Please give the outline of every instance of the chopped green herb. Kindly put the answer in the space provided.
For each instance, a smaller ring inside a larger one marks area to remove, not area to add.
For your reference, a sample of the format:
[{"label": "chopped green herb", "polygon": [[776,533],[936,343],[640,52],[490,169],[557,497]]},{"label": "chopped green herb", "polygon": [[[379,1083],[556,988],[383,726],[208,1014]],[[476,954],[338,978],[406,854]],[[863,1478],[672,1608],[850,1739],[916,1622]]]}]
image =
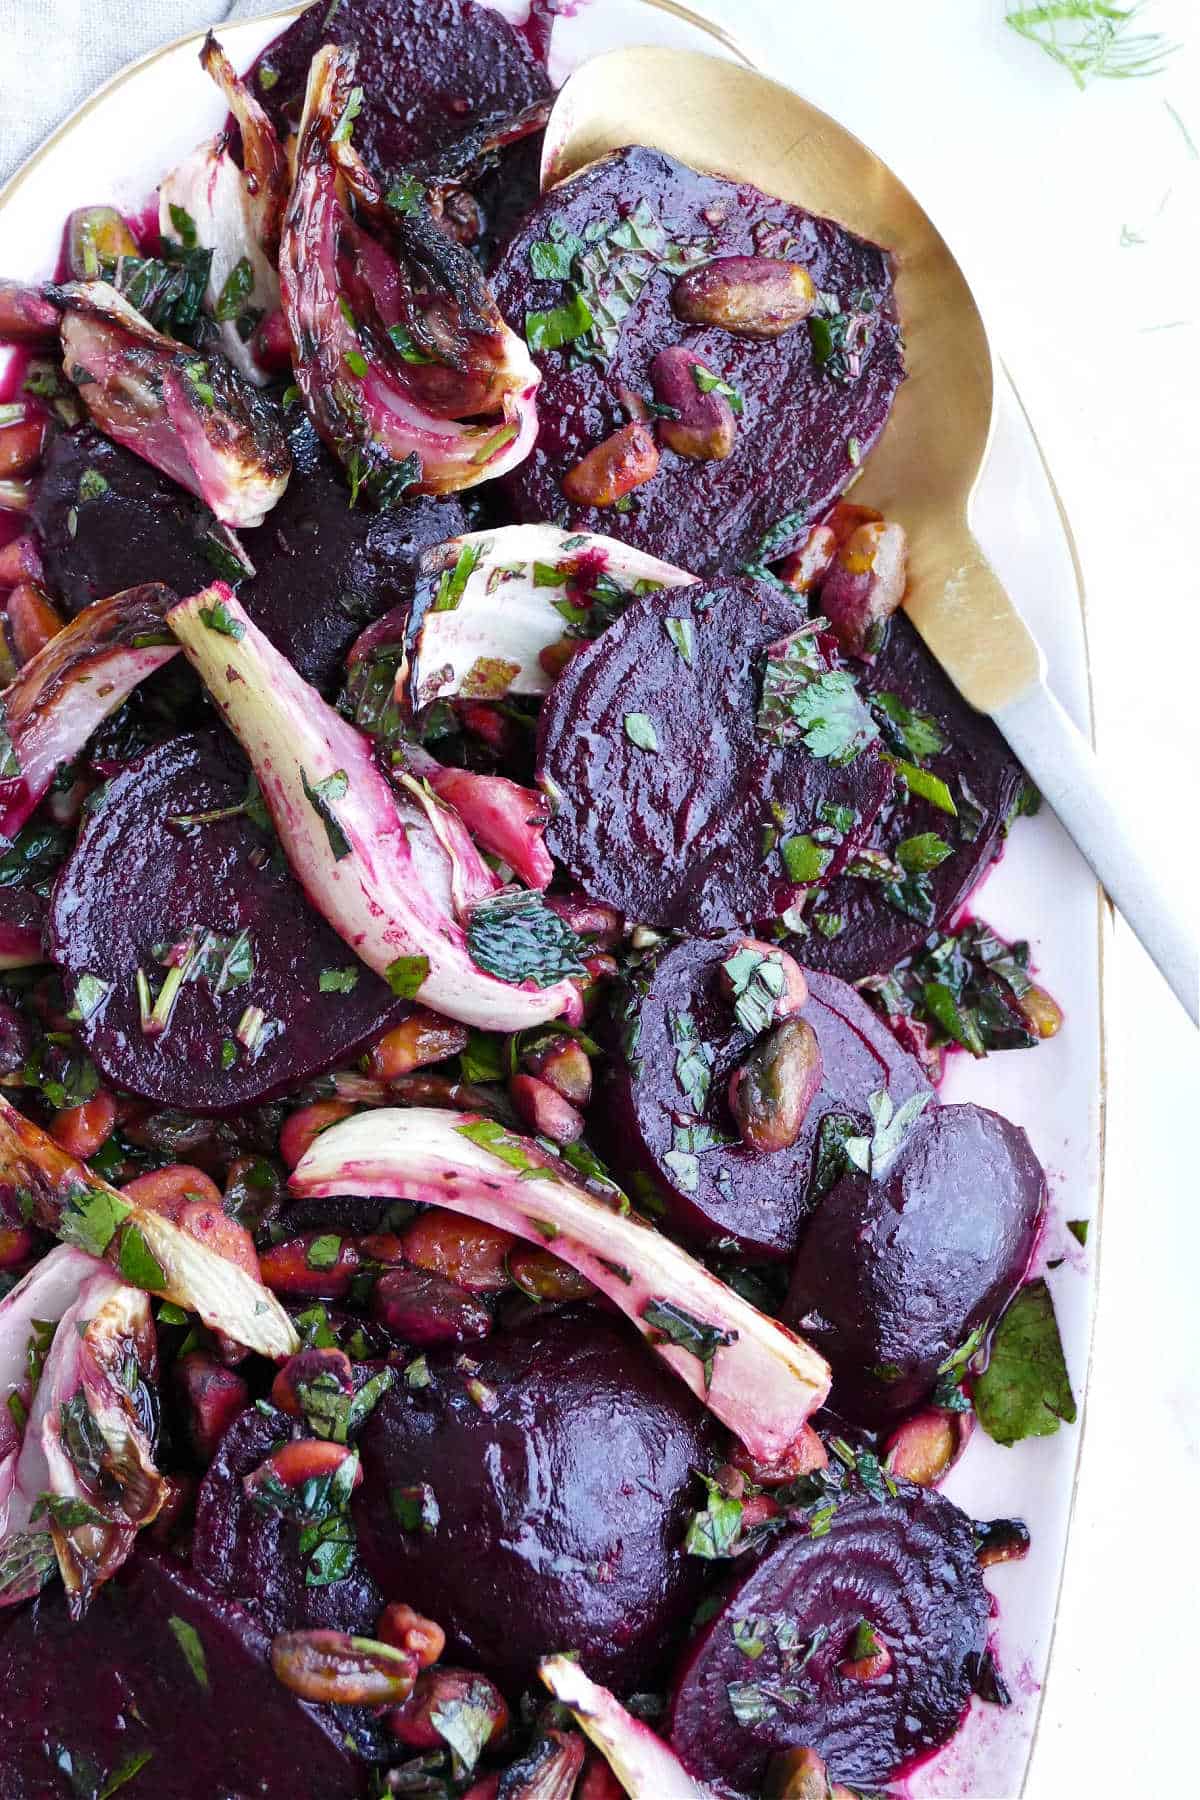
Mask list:
[{"label": "chopped green herb", "polygon": [[731,986],[735,1015],[742,1028],[756,1037],[769,1028],[775,1020],[777,1003],[784,994],[786,979],[781,958],[777,955],[742,947],[722,963],[722,968]]},{"label": "chopped green herb", "polygon": [[507,1073],[503,1039],[496,1035],[472,1029],[466,1049],[460,1055],[460,1068],[463,1081],[473,1083],[485,1083],[503,1081]]},{"label": "chopped green herb", "polygon": [[361,111],[364,99],[364,90],[357,86],[351,90],[344,109],[331,135],[331,142],[335,144],[349,141],[355,120]]},{"label": "chopped green herb", "polygon": [[108,1800],[130,1781],[153,1759],[154,1751],[150,1748],[143,1748],[134,1751],[107,1777],[96,1792],[96,1800]]},{"label": "chopped green herb", "polygon": [[204,1648],[198,1632],[190,1622],[176,1615],[170,1615],[167,1621],[168,1627],[175,1638],[193,1677],[201,1688],[207,1691],[210,1685]]},{"label": "chopped green herb", "polygon": [[414,999],[429,975],[429,958],[422,954],[397,957],[387,968],[385,974],[389,985],[396,996],[403,999]]},{"label": "chopped green herb", "polygon": [[404,1487],[391,1487],[389,1494],[390,1511],[403,1531],[433,1533],[440,1522],[440,1508],[433,1489],[428,1483]]},{"label": "chopped green herb", "polygon": [[426,189],[416,176],[408,176],[392,186],[385,195],[385,202],[392,210],[407,216],[415,216],[419,214],[425,202]]},{"label": "chopped green herb", "polygon": [[530,263],[534,276],[539,279],[566,281],[571,278],[572,263],[576,254],[585,248],[583,240],[571,234],[566,234],[559,241],[543,240],[535,241],[530,247]]},{"label": "chopped green herb", "polygon": [[667,1340],[692,1354],[702,1363],[706,1390],[710,1387],[715,1357],[719,1349],[736,1342],[737,1333],[695,1318],[675,1303],[664,1299],[654,1298],[643,1308],[642,1319],[655,1333],[662,1334],[657,1341]]},{"label": "chopped green herb", "polygon": [[575,292],[567,303],[552,309],[526,313],[525,334],[530,351],[549,351],[580,339],[592,330],[594,321],[586,301],[580,293]]},{"label": "chopped green herb", "polygon": [[957,815],[957,806],[946,783],[931,773],[903,759],[884,753],[884,760],[888,761],[900,776],[909,791],[950,815]]},{"label": "chopped green herb", "polygon": [[951,846],[935,833],[927,832],[903,840],[896,847],[895,855],[902,868],[911,873],[927,872],[937,867],[952,854]]},{"label": "chopped green herb", "polygon": [[845,1142],[846,1159],[863,1172],[877,1180],[894,1158],[908,1132],[933,1097],[930,1092],[913,1094],[896,1109],[886,1090],[878,1090],[869,1096],[868,1105],[874,1124],[872,1137],[850,1137]]},{"label": "chopped green herb", "polygon": [[770,741],[782,747],[802,743],[809,753],[836,766],[845,766],[878,737],[877,727],[859,696],[853,675],[847,671],[828,671],[815,644],[810,628],[803,628],[769,649],[764,667],[762,695],[756,719],[757,729]]},{"label": "chopped green herb", "polygon": [[808,833],[784,837],[779,846],[780,854],[790,880],[799,884],[812,884],[819,880],[828,867],[833,855],[832,850],[817,843]]},{"label": "chopped green herb", "polygon": [[701,394],[715,392],[726,398],[733,413],[739,416],[745,411],[743,397],[735,388],[698,363],[694,363],[691,368],[695,385]]},{"label": "chopped green herb", "polygon": [[863,1619],[856,1626],[847,1648],[847,1659],[851,1661],[860,1661],[870,1659],[879,1655],[883,1647],[875,1630],[869,1621]]},{"label": "chopped green herb", "polygon": [[767,1637],[770,1627],[770,1621],[760,1616],[752,1616],[732,1621],[730,1629],[733,1641],[737,1648],[752,1661],[758,1660],[766,1649]]},{"label": "chopped green herb", "polygon": [[868,703],[880,722],[890,746],[898,752],[903,751],[915,762],[920,763],[946,749],[947,739],[932,715],[913,711],[894,693],[882,691],[870,695]]},{"label": "chopped green herb", "polygon": [[111,984],[96,975],[86,972],[79,976],[76,982],[72,1004],[67,1015],[69,1019],[80,1022],[86,1022],[94,1015],[111,990]]},{"label": "chopped green herb", "polygon": [[197,233],[194,220],[185,207],[170,202],[168,209],[172,225],[184,249],[194,249],[197,243]]},{"label": "chopped green herb", "polygon": [[344,798],[349,786],[349,778],[344,770],[338,770],[310,786],[306,771],[301,768],[302,787],[306,798],[322,820],[331,852],[337,861],[351,853],[351,846],[333,810],[333,806]]},{"label": "chopped green herb", "polygon": [[235,265],[225,280],[213,311],[214,318],[219,322],[234,321],[245,310],[245,304],[254,288],[254,273],[249,258],[243,256]]},{"label": "chopped green herb", "polygon": [[59,1219],[57,1233],[61,1240],[102,1258],[118,1229],[131,1211],[130,1204],[105,1188],[84,1188],[69,1195]]},{"label": "chopped green herb", "polygon": [[391,342],[405,362],[414,365],[430,365],[437,359],[417,348],[408,330],[399,322],[389,327],[387,334]]},{"label": "chopped green herb", "polygon": [[245,624],[235,617],[223,600],[218,599],[212,603],[199,609],[199,617],[207,629],[239,642],[245,635]]},{"label": "chopped green herb", "polygon": [[1038,1278],[1021,1288],[994,1331],[988,1365],[973,1383],[974,1407],[981,1426],[997,1442],[1007,1447],[1027,1437],[1054,1434],[1062,1422],[1074,1422],[1076,1411],[1051,1294],[1045,1280]]},{"label": "chopped green herb", "polygon": [[122,1277],[133,1286],[153,1292],[160,1292],[167,1284],[166,1272],[148,1245],[141,1228],[131,1220],[122,1229],[119,1254],[119,1267]]},{"label": "chopped green herb", "polygon": [[736,1721],[741,1726],[751,1726],[761,1724],[777,1716],[777,1706],[757,1683],[728,1683],[726,1690],[731,1710]]},{"label": "chopped green herb", "polygon": [[457,556],[454,566],[442,573],[432,605],[432,611],[439,612],[455,610],[460,603],[471,575],[489,545],[472,544],[464,546]]},{"label": "chopped green herb", "polygon": [[358,965],[352,965],[342,968],[329,968],[321,971],[319,977],[319,991],[323,993],[338,993],[347,994],[353,991],[359,978],[360,971]]},{"label": "chopped green herb", "polygon": [[106,478],[96,470],[90,467],[85,469],[79,480],[77,494],[80,504],[99,498],[109,490],[109,484]]},{"label": "chopped green herb", "polygon": [[641,712],[632,712],[624,715],[624,728],[627,738],[638,747],[650,752],[656,752],[660,749],[654,724],[648,714]]},{"label": "chopped green herb", "polygon": [[694,630],[691,620],[667,617],[663,622],[666,634],[686,665],[692,667],[694,648]]},{"label": "chopped green herb", "polygon": [[686,1552],[705,1560],[717,1560],[730,1556],[740,1535],[743,1509],[741,1501],[727,1497],[716,1482],[700,1473],[708,1496],[707,1506],[692,1516],[685,1539]]},{"label": "chopped green herb", "polygon": [[322,1234],[314,1239],[308,1246],[305,1257],[306,1264],[311,1269],[318,1271],[327,1271],[335,1266],[340,1256],[342,1242],[341,1237],[336,1234]]},{"label": "chopped green herb", "polygon": [[711,1081],[711,1052],[701,1038],[693,1015],[685,1010],[668,1013],[668,1022],[672,1040],[676,1048],[675,1077],[694,1113],[698,1115],[702,1113],[707,1102]]},{"label": "chopped green herb", "polygon": [[1081,1246],[1086,1246],[1088,1238],[1090,1220],[1068,1220],[1067,1228]]},{"label": "chopped green herb", "polygon": [[368,373],[368,363],[366,357],[360,352],[356,350],[348,350],[344,352],[343,359],[347,366],[356,377],[365,380]]}]

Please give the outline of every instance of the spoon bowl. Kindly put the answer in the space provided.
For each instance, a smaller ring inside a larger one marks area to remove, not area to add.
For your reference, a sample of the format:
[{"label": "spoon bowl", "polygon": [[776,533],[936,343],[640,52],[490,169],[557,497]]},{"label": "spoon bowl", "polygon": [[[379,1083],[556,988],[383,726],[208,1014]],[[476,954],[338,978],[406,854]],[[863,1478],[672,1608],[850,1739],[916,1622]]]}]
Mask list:
[{"label": "spoon bowl", "polygon": [[1197,1014],[1196,951],[1192,932],[1152,881],[1157,849],[1144,820],[1120,815],[1093,751],[1046,685],[1044,655],[975,539],[969,513],[992,435],[995,385],[991,348],[975,299],[947,244],[911,193],[865,144],[795,92],[738,63],[692,51],[645,45],[601,54],[580,66],[559,92],[546,132],[542,163],[543,191],[630,144],[657,148],[694,167],[744,182],[836,222],[891,252],[907,372],[884,431],[865,465],[853,495],[904,526],[910,547],[905,612],[965,698],[995,721],[1195,1021]]}]

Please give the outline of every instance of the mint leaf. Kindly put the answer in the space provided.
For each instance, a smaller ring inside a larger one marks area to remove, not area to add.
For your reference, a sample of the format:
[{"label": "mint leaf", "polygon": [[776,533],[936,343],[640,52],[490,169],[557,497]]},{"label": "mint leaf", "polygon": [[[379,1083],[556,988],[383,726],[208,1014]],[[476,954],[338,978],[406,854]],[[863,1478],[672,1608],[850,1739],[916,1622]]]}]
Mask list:
[{"label": "mint leaf", "polygon": [[1022,1288],[1000,1320],[994,1332],[987,1369],[973,1381],[973,1396],[976,1414],[984,1430],[1000,1445],[1009,1446],[1029,1437],[1052,1435],[1063,1422],[1074,1422],[1077,1412],[1066,1366],[1052,1296],[1044,1279],[1036,1279]]}]

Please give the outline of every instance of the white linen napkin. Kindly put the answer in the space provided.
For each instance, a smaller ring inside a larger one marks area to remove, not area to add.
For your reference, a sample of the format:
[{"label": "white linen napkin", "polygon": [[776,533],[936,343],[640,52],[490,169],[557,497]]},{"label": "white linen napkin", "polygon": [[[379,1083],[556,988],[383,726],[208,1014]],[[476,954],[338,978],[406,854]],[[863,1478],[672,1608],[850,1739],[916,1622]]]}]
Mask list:
[{"label": "white linen napkin", "polygon": [[70,111],[119,69],[160,45],[209,25],[278,10],[288,0],[0,0],[0,179],[2,183]]}]

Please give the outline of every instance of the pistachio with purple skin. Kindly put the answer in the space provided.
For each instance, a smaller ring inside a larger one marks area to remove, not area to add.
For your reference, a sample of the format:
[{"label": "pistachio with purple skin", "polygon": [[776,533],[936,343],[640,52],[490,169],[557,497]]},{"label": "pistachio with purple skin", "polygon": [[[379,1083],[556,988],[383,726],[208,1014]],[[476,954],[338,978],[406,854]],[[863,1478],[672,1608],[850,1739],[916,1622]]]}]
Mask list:
[{"label": "pistachio with purple skin", "polygon": [[681,275],[673,285],[671,305],[677,317],[688,323],[720,327],[737,336],[763,340],[775,339],[807,318],[817,304],[817,292],[810,274],[801,265],[784,260],[755,256],[733,256],[715,259]]},{"label": "pistachio with purple skin", "polygon": [[745,1147],[764,1154],[788,1148],[797,1141],[806,1116],[822,1081],[823,1061],[819,1042],[811,1026],[801,1018],[786,1018],[754,1046],[745,1060],[731,1075],[727,1101]]},{"label": "pistachio with purple skin", "polygon": [[651,365],[651,379],[657,403],[671,410],[660,415],[657,427],[660,440],[677,454],[697,460],[725,460],[733,450],[737,424],[726,384],[694,353],[681,344],[659,351]]}]

